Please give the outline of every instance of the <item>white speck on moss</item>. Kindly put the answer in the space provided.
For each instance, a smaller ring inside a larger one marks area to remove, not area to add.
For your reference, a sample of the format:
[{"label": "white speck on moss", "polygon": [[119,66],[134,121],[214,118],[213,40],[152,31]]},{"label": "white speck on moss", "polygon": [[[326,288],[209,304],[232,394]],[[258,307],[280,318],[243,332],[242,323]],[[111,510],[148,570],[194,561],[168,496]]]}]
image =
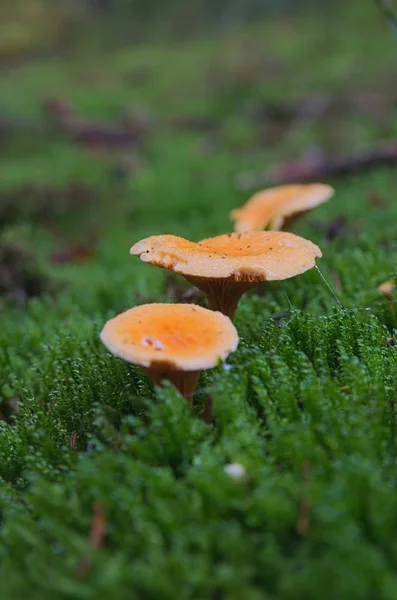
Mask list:
[{"label": "white speck on moss", "polygon": [[230,463],[224,467],[224,470],[230,477],[236,481],[242,481],[246,476],[246,471],[243,465],[242,465],[238,463]]}]

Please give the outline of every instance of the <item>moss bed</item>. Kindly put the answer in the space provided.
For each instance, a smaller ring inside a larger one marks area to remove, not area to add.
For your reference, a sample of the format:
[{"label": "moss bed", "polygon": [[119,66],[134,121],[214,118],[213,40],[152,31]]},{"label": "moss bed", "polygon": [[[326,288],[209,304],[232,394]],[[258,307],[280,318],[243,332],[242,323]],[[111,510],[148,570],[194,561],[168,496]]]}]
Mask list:
[{"label": "moss bed", "polygon": [[[397,304],[378,292],[379,284],[396,278],[397,201],[395,169],[379,168],[332,182],[336,197],[297,223],[293,231],[317,243],[323,251],[318,270],[244,295],[234,320],[242,341],[227,364],[202,374],[192,410],[169,385],[157,392],[139,369],[110,356],[97,337],[105,321],[124,309],[149,301],[177,301],[190,295],[182,281],[128,256],[130,244],[150,234],[172,233],[196,240],[230,230],[229,211],[246,200],[250,192],[235,186],[238,173],[259,170],[300,154],[305,148],[320,146],[337,155],[369,146],[397,132],[392,100],[395,89],[394,49],[374,7],[349,8],[324,39],[320,17],[277,21],[211,40],[186,42],[182,45],[121,50],[108,57],[82,56],[40,62],[2,74],[0,90],[5,113],[42,127],[47,135],[39,137],[28,128],[10,134],[1,150],[1,256],[13,255],[12,270],[1,258],[0,394],[0,553],[1,599],[177,599],[394,600],[397,596],[397,401]],[[97,155],[72,143],[49,124],[41,103],[49,95],[62,95],[87,119],[117,122],[121,109],[133,106],[150,115],[150,127],[139,153]],[[376,115],[357,110],[310,120],[297,120],[275,132],[251,116],[264,102],[298,102],[316,92],[338,95],[379,94],[387,103]],[[224,468],[234,462],[244,466],[246,476],[236,481]],[[194,115],[207,125],[194,130],[179,123]],[[213,402],[213,420],[205,409]]]}]

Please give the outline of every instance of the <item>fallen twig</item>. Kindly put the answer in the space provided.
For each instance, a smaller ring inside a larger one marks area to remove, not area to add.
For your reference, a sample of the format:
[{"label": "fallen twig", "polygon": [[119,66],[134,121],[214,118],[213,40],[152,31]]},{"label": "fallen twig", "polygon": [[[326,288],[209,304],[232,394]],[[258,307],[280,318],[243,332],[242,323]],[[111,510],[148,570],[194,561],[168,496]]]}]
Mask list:
[{"label": "fallen twig", "polygon": [[300,505],[297,527],[298,534],[302,536],[306,535],[309,529],[310,523],[310,506],[309,487],[311,479],[311,465],[310,461],[306,461],[303,466],[303,493],[301,498]]},{"label": "fallen twig", "polygon": [[58,264],[73,263],[80,262],[92,259],[94,253],[94,249],[88,244],[80,243],[65,249],[57,251],[51,254],[50,259],[51,263]]},{"label": "fallen twig", "polygon": [[379,166],[388,166],[397,164],[397,141],[391,141],[380,145],[372,150],[351,155],[346,155],[335,158],[328,158],[322,155],[311,156],[303,159],[286,163],[270,171],[262,173],[243,173],[238,176],[236,184],[240,189],[247,189],[267,185],[281,185],[290,183],[322,181],[330,177],[343,177]]},{"label": "fallen twig", "polygon": [[73,431],[70,436],[69,443],[69,447],[72,452],[77,453],[77,435],[76,431]]},{"label": "fallen twig", "polygon": [[209,395],[208,393],[205,404],[204,408],[203,417],[204,421],[208,424],[212,423],[213,417],[213,398],[210,393]]},{"label": "fallen twig", "polygon": [[102,547],[105,535],[106,525],[106,519],[102,503],[97,501],[94,506],[91,528],[89,536],[89,544],[90,548],[85,556],[83,557],[78,565],[77,572],[79,579],[85,579],[88,575],[92,565],[92,561],[93,551]]},{"label": "fallen twig", "polygon": [[124,115],[123,122],[118,125],[100,122],[95,122],[82,118],[66,101],[61,98],[48,98],[44,103],[44,109],[63,133],[72,141],[77,144],[87,148],[94,152],[105,152],[111,150],[125,150],[130,149],[139,145],[147,128],[146,120],[129,112]]}]

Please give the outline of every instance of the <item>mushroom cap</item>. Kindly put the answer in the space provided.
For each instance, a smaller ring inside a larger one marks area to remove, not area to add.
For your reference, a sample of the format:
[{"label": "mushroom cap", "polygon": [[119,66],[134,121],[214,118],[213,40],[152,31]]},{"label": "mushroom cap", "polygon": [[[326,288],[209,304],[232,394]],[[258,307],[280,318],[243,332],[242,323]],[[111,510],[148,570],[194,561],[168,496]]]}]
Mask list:
[{"label": "mushroom cap", "polygon": [[170,270],[188,277],[197,277],[211,279],[233,278],[237,281],[255,282],[287,279],[311,269],[315,264],[315,259],[322,256],[321,250],[312,242],[291,233],[275,231],[253,231],[244,233],[229,233],[206,239],[197,243],[172,235],[153,236],[140,241],[131,248],[130,253],[140,257],[142,261]]},{"label": "mushroom cap", "polygon": [[129,362],[148,368],[163,368],[171,370],[194,371],[214,367],[221,360],[225,360],[230,353],[236,350],[238,343],[238,333],[229,318],[222,314],[193,304],[170,304],[153,303],[132,308],[109,320],[105,325],[100,335],[101,340],[112,354]]},{"label": "mushroom cap", "polygon": [[329,200],[334,193],[334,189],[327,184],[316,183],[312,184],[291,184],[263,190],[256,193],[240,208],[232,210],[230,214],[231,219],[235,221],[235,231],[239,232],[257,230],[261,230],[268,226],[273,230],[281,229],[286,219],[307,211]]},{"label": "mushroom cap", "polygon": [[396,285],[393,280],[388,280],[379,285],[377,289],[379,293],[384,294],[382,295],[388,296],[392,294],[395,290],[396,289]]}]

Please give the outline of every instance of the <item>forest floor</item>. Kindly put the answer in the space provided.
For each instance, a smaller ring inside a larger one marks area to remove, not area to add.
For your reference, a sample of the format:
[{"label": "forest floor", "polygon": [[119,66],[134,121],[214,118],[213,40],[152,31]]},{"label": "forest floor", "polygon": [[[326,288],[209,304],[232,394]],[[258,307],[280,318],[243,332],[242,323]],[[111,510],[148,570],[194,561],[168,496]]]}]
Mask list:
[{"label": "forest floor", "polygon": [[[105,320],[127,308],[149,301],[184,302],[189,285],[128,255],[131,244],[151,234],[172,233],[196,240],[232,230],[228,214],[258,188],[292,171],[288,161],[304,157],[310,165],[359,152],[375,152],[380,143],[397,135],[396,50],[376,7],[353,7],[333,23],[319,17],[277,20],[210,39],[120,49],[100,56],[97,52],[38,60],[0,71],[0,309],[0,510],[1,599],[194,599],[393,600],[397,597],[397,412],[397,304],[392,292],[385,298],[377,288],[385,281],[397,282],[397,204],[396,169],[380,165],[339,178],[322,177],[337,190],[330,202],[302,218],[292,230],[318,244],[324,253],[318,268],[286,282],[269,284],[244,296],[235,315],[241,343],[228,364],[202,374],[192,410],[170,386],[156,391],[140,370],[111,356],[98,339]],[[238,482],[224,468],[231,463],[242,464],[247,476]],[[213,419],[206,418],[205,405],[213,402]]]}]

